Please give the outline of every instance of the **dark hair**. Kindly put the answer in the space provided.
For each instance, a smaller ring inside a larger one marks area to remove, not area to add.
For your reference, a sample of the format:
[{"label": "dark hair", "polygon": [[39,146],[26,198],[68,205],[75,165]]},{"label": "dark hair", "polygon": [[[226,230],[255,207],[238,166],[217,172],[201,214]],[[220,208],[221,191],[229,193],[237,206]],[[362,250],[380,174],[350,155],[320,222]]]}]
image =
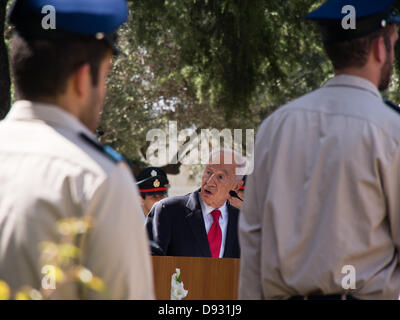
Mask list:
[{"label": "dark hair", "polygon": [[36,100],[41,98],[54,97],[65,92],[67,81],[70,75],[86,62],[90,65],[91,76],[93,85],[97,86],[98,81],[99,67],[109,48],[105,42],[94,39],[59,39],[55,40],[39,39],[33,39],[27,40],[17,35],[14,35],[11,43],[11,64],[17,96],[21,99]]},{"label": "dark hair", "polygon": [[324,48],[327,55],[332,62],[334,68],[339,70],[344,68],[353,67],[363,67],[367,62],[368,56],[370,52],[372,43],[374,40],[382,36],[384,40],[385,46],[387,51],[390,52],[391,48],[390,35],[394,30],[393,25],[389,25],[388,27],[374,32],[365,36],[356,39],[338,42],[330,42],[326,41],[326,35],[329,31],[323,28],[322,31]]}]

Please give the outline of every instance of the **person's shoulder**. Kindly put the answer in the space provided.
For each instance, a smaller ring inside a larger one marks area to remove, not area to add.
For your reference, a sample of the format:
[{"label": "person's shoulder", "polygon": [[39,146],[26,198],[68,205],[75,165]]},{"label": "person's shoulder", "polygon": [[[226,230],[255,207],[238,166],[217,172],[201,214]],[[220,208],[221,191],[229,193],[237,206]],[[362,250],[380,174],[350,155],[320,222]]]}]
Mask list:
[{"label": "person's shoulder", "polygon": [[233,215],[238,215],[240,211],[239,209],[228,202],[227,205],[227,209],[228,213],[235,214]]},{"label": "person's shoulder", "polygon": [[106,180],[112,177],[115,179],[124,180],[123,176],[128,176],[132,178],[128,167],[123,157],[110,147],[104,146],[97,141],[95,136],[58,127],[50,127],[44,128],[52,133],[45,136],[48,142],[48,146],[43,143],[38,143],[39,147],[46,156],[52,157],[52,161],[61,163],[67,175],[71,171],[79,172],[82,175],[90,175],[102,180]]},{"label": "person's shoulder", "polygon": [[49,146],[42,150],[45,153],[49,153],[54,159],[65,163],[77,168],[80,172],[90,174],[105,179],[111,176],[120,174],[121,169],[131,176],[128,165],[125,162],[124,157],[110,147],[99,143],[94,135],[90,135],[86,133],[73,131],[58,127],[54,128],[50,127],[52,134],[47,136],[49,140]]},{"label": "person's shoulder", "polygon": [[186,205],[193,193],[189,193],[189,194],[178,196],[168,197],[163,199],[156,203],[156,205],[160,206],[160,207],[168,209],[169,208],[179,206],[186,206]]},{"label": "person's shoulder", "polygon": [[[377,128],[387,135],[393,137],[400,137],[400,108],[397,110],[384,101],[377,95],[367,90],[362,90],[348,86],[337,87],[323,86],[289,102],[280,107],[263,120],[258,131],[259,137],[267,137],[265,131],[271,129],[271,126],[278,128],[287,119],[303,119],[297,117],[301,114],[305,115],[318,114],[328,117],[340,117],[350,119],[354,122],[366,124],[371,127]],[[341,89],[344,92],[340,93]]]},{"label": "person's shoulder", "polygon": [[170,197],[165,198],[155,203],[151,211],[151,215],[176,216],[183,217],[186,213],[190,212],[194,208],[199,207],[198,198],[198,190],[193,192],[185,195]]},{"label": "person's shoulder", "polygon": [[93,149],[97,151],[98,151],[98,153],[112,162],[116,164],[120,162],[125,160],[124,156],[123,156],[111,147],[107,145],[103,145],[93,138],[84,133],[80,133],[79,136],[85,143]]},{"label": "person's shoulder", "polygon": [[121,167],[123,167],[129,170],[126,160],[123,156],[111,147],[107,145],[103,145],[93,138],[83,133],[79,133],[77,140],[77,146],[83,151],[84,157],[81,158],[81,165],[85,166],[89,170],[95,170],[106,175],[110,175]]},{"label": "person's shoulder", "polygon": [[[104,146],[98,142],[95,138],[82,133],[60,132],[58,139],[64,143],[64,150],[58,150],[57,154],[55,157],[61,164],[63,171],[67,176],[72,175],[76,181],[82,180],[86,185],[96,189],[101,186],[105,186],[108,188],[115,188],[119,190],[134,189],[135,187],[134,178],[128,165],[123,156],[118,153],[110,147]],[[116,198],[125,196],[126,191],[112,194]]]},{"label": "person's shoulder", "polygon": [[321,89],[322,88],[319,88],[315,90],[303,95],[284,104],[280,106],[276,109],[263,120],[260,126],[260,128],[265,127],[269,122],[273,122],[281,118],[286,114],[291,112],[292,111],[303,109],[301,108],[306,105],[310,106],[310,102],[314,99],[314,97],[318,95]]},{"label": "person's shoulder", "polygon": [[127,162],[124,157],[110,147],[100,144],[95,136],[91,134],[67,130],[57,127],[55,135],[63,149],[58,148],[56,152],[55,156],[61,164],[66,175],[73,175],[78,180],[83,180],[86,185],[96,188],[103,186],[107,188],[114,188],[120,190],[119,194],[113,192],[113,197],[118,198],[127,196],[125,190],[133,190],[136,188],[134,178]]},{"label": "person's shoulder", "polygon": [[382,101],[382,102],[379,108],[375,108],[373,114],[371,111],[370,115],[371,117],[370,122],[380,129],[380,131],[391,138],[391,140],[396,141],[396,145],[400,145],[400,111],[399,106],[391,102]]}]

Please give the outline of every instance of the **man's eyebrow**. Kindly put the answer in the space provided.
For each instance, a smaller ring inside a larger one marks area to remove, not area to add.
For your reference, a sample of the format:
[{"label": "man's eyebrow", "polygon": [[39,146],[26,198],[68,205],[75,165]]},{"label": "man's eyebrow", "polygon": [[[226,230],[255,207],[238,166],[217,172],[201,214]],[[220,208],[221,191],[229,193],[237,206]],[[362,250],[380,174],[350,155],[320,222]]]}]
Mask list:
[{"label": "man's eyebrow", "polygon": [[218,171],[223,171],[225,174],[229,176],[229,174],[227,170],[223,168],[219,169],[216,170]]}]

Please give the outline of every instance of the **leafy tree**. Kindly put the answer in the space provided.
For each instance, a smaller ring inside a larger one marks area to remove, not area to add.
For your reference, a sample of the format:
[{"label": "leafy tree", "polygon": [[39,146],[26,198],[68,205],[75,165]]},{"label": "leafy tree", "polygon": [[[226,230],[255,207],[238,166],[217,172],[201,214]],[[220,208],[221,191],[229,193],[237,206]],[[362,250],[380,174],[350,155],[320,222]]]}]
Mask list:
[{"label": "leafy tree", "polygon": [[[176,65],[178,70],[184,71],[187,78],[193,83],[196,95],[200,103],[206,103],[213,107],[223,108],[228,120],[236,115],[235,110],[248,112],[248,107],[260,83],[268,81],[275,87],[286,79],[288,68],[284,65],[299,61],[299,57],[298,45],[294,39],[304,38],[310,28],[303,23],[305,14],[314,1],[273,1],[257,0],[253,1],[231,0],[208,1],[204,0],[193,0],[184,2],[176,0],[133,0],[131,31],[138,43],[148,49],[158,50],[166,43],[172,40],[179,48]],[[308,43],[315,39],[314,35]],[[291,72],[294,66],[289,66]]]},{"label": "leafy tree", "polygon": [[7,48],[5,42],[5,21],[7,5],[7,0],[0,0],[0,119],[4,118],[8,111],[10,107],[10,83],[9,66]]},{"label": "leafy tree", "polygon": [[[113,69],[108,82],[108,93],[100,127],[104,134],[101,138],[102,142],[110,144],[134,162],[137,170],[146,165],[145,154],[147,148],[146,133],[153,128],[166,128],[168,121],[178,121],[178,130],[194,126],[198,128],[236,128],[241,129],[252,128],[257,129],[262,120],[278,107],[320,86],[334,73],[322,50],[319,33],[314,24],[304,19],[307,13],[321,4],[323,0],[256,0],[252,1],[238,0],[131,0],[129,21],[120,32],[121,54],[115,58]],[[3,42],[0,38],[0,70],[0,87],[0,110],[8,110],[9,82],[8,68]],[[391,87],[384,93],[384,97],[400,102],[399,83],[398,75],[400,68],[397,62]],[[4,16],[5,0],[2,0],[0,10],[0,18]],[[168,167],[169,172],[178,172],[179,165]],[[397,61],[400,57],[397,49]]]},{"label": "leafy tree", "polygon": [[314,4],[309,0],[295,1],[253,1],[250,6],[247,1],[188,1],[134,0],[131,4],[131,17],[121,33],[120,43],[123,53],[115,62],[115,68],[110,78],[109,95],[103,115],[102,129],[105,133],[103,141],[111,144],[136,162],[143,158],[147,146],[145,135],[150,128],[163,128],[169,120],[176,120],[180,129],[194,125],[198,128],[256,128],[264,117],[280,105],[320,85],[331,72],[317,40],[318,36],[312,24],[305,22],[304,17]]}]

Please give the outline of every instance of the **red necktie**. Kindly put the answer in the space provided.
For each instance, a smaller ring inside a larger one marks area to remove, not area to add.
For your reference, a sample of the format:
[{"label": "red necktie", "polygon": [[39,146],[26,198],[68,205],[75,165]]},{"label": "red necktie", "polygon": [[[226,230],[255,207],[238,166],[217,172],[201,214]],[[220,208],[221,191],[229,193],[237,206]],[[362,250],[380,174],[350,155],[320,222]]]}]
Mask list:
[{"label": "red necktie", "polygon": [[220,210],[212,210],[211,214],[213,218],[213,223],[208,233],[208,239],[212,258],[219,258],[220,251],[222,239],[222,233],[221,229],[219,225],[219,218],[221,214]]}]

